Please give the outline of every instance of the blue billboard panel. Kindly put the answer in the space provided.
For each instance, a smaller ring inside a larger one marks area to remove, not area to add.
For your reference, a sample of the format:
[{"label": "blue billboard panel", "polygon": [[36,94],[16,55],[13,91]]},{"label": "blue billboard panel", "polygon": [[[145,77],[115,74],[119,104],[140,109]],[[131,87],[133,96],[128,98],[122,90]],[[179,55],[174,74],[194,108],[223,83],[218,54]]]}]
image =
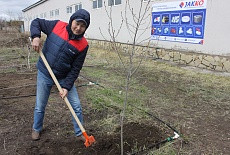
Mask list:
[{"label": "blue billboard panel", "polygon": [[158,3],[153,5],[152,8],[152,19],[151,38],[154,40],[158,40],[182,42],[188,43],[203,44],[204,42],[205,18],[206,20],[206,0],[197,0],[195,1],[182,1],[162,3]]}]

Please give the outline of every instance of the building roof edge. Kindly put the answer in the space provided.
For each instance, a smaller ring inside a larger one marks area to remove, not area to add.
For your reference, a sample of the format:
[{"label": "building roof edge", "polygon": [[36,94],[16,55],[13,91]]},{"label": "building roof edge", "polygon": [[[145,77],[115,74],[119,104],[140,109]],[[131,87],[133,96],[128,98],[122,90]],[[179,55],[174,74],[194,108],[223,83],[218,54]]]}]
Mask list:
[{"label": "building roof edge", "polygon": [[22,10],[22,12],[25,12],[43,3],[49,0],[41,0],[33,4]]}]

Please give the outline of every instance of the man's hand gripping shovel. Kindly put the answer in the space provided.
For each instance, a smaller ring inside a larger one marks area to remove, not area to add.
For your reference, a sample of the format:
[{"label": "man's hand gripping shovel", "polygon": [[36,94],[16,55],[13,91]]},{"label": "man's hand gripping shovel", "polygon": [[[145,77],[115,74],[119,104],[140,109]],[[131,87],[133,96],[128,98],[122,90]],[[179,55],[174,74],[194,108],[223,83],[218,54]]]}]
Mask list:
[{"label": "man's hand gripping shovel", "polygon": [[[78,125],[82,132],[83,136],[84,136],[86,141],[85,141],[84,145],[87,147],[91,146],[95,141],[94,137],[91,135],[92,136],[88,136],[86,132],[78,118],[73,109],[67,97],[64,97],[64,100],[72,114]],[[59,92],[63,92],[63,91],[59,83],[50,67],[44,55],[40,49],[39,47],[39,54],[43,61],[52,78],[56,85],[59,91]]]}]

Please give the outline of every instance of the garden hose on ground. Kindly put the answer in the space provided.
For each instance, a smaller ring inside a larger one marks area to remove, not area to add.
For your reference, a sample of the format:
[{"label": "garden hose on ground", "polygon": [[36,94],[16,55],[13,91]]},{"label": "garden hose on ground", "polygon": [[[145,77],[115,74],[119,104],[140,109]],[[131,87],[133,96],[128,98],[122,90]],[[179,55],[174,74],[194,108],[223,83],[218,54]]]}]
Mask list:
[{"label": "garden hose on ground", "polygon": [[170,129],[174,131],[174,136],[169,137],[162,141],[155,144],[153,144],[149,146],[131,154],[132,155],[137,155],[141,152],[142,152],[155,148],[159,148],[160,146],[161,145],[167,142],[170,142],[174,140],[179,138],[179,137],[183,135],[179,132],[173,127],[159,118],[152,114],[151,113],[139,108],[134,105],[129,103],[130,106],[132,106],[137,109],[144,112],[145,113],[152,117],[156,119],[170,128]]},{"label": "garden hose on ground", "polygon": [[161,147],[159,146],[167,142],[170,142],[180,137],[179,134],[178,135],[175,131],[174,133],[174,136],[173,137],[169,137],[162,141],[155,144],[151,145],[146,148],[144,148],[138,151],[131,154],[129,155],[137,155],[141,153],[142,152],[155,148],[157,148],[157,149]]},{"label": "garden hose on ground", "polygon": [[[36,96],[36,94],[27,94],[27,95],[13,96],[1,97],[1,99],[7,99],[20,98],[27,97]],[[94,85],[99,85],[93,82],[89,82],[88,84],[84,84],[76,86],[76,87],[80,87]],[[3,88],[1,89],[0,90],[9,89],[18,88],[19,87],[32,86],[36,86],[36,84],[32,85],[26,85],[14,87]],[[54,93],[56,92],[52,92],[50,93]]]},{"label": "garden hose on ground", "polygon": [[177,130],[173,127],[159,118],[149,112],[146,111],[137,107],[136,106],[129,103],[128,104],[141,111],[142,111],[152,117],[153,117],[159,121],[167,126],[171,129],[176,133],[181,136],[183,136],[177,131],[179,130]]},{"label": "garden hose on ground", "polygon": [[91,83],[99,86],[103,88],[105,88],[105,87],[101,85],[96,82],[94,82],[88,78],[80,74],[79,76],[80,76],[84,78],[90,82]]}]

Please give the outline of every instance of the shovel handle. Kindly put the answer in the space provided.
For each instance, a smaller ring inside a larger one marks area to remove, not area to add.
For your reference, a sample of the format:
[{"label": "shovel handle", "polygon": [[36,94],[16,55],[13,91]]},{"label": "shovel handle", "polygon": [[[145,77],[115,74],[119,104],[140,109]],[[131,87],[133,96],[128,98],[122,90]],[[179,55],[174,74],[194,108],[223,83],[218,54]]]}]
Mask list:
[{"label": "shovel handle", "polygon": [[[59,91],[59,92],[63,92],[63,91],[58,81],[50,67],[42,51],[40,49],[39,54],[43,61],[53,80],[57,87]],[[78,125],[82,132],[83,133],[85,133],[85,130],[82,125],[73,109],[67,97],[64,97],[64,100],[68,107],[71,112],[71,113],[76,121]]]}]

